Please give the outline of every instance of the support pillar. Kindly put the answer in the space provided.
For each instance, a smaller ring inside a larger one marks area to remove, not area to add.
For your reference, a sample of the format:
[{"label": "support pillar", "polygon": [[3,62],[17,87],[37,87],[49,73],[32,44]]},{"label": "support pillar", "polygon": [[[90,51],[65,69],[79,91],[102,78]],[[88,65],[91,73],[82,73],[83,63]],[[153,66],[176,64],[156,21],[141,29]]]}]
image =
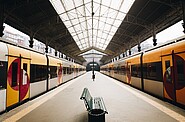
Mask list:
[{"label": "support pillar", "polygon": [[157,44],[156,34],[154,24],[153,26],[153,46],[156,46]]},{"label": "support pillar", "polygon": [[183,21],[182,25],[184,29],[183,31],[185,34],[185,1],[183,0],[182,0],[182,4],[183,16]]},{"label": "support pillar", "polygon": [[57,56],[57,50],[55,50],[55,56]]},{"label": "support pillar", "polygon": [[153,45],[156,46],[157,44],[157,39],[155,38],[153,38]]},{"label": "support pillar", "polygon": [[131,55],[131,49],[129,49],[129,55]]},{"label": "support pillar", "polygon": [[33,34],[30,35],[29,46],[31,48],[33,48],[33,42],[34,44],[33,38]]},{"label": "support pillar", "polygon": [[3,30],[4,32],[4,28],[3,23],[0,27],[0,37],[2,37],[4,35]]},{"label": "support pillar", "polygon": [[125,55],[125,54],[123,53],[122,55],[124,59]]},{"label": "support pillar", "polygon": [[139,35],[137,41],[138,39],[138,52],[142,51],[141,50],[140,40],[140,36]]},{"label": "support pillar", "polygon": [[122,59],[121,58],[119,54],[118,59]]},{"label": "support pillar", "polygon": [[48,53],[48,45],[46,45],[45,52],[46,53]]},{"label": "support pillar", "polygon": [[124,59],[125,55],[125,54],[123,53],[122,55]]},{"label": "support pillar", "polygon": [[4,20],[4,5],[3,1],[5,0],[1,0],[0,3],[0,37],[1,37],[5,34],[3,32],[5,27],[3,26]]},{"label": "support pillar", "polygon": [[138,52],[142,51],[141,50],[141,47],[139,42],[138,47]]}]

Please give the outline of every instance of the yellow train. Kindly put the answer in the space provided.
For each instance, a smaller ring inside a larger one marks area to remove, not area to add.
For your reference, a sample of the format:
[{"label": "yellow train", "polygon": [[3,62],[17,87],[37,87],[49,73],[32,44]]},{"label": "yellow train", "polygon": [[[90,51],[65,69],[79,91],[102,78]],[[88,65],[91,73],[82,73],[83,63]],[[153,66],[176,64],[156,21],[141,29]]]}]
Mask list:
[{"label": "yellow train", "polygon": [[120,80],[126,83],[143,91],[164,99],[171,102],[179,105],[183,107],[185,106],[185,36],[181,37],[171,41],[167,44],[162,45],[142,52],[131,56],[126,57],[117,61],[101,66],[101,72],[105,74]]},{"label": "yellow train", "polygon": [[84,73],[85,71],[85,67],[81,65],[68,61],[65,59],[55,57],[45,54],[40,53],[27,48],[20,47],[13,44],[8,44],[3,42],[7,41],[1,38],[0,39],[0,112],[2,112],[19,104],[46,92],[51,89],[76,77]]}]

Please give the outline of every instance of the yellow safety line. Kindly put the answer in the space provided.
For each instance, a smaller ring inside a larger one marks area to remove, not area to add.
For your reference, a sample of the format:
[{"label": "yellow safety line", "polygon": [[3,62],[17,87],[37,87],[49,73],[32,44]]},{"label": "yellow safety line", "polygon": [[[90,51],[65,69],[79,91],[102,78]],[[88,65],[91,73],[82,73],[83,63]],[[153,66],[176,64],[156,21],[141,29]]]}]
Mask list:
[{"label": "yellow safety line", "polygon": [[65,84],[63,85],[65,86],[61,86],[57,88],[50,92],[53,92],[48,95],[44,96],[45,97],[35,103],[26,108],[22,110],[10,117],[3,121],[4,122],[14,122],[20,119],[27,114],[38,107],[39,106],[45,102],[50,99],[57,94],[63,90],[70,85],[76,81],[76,79],[73,80]]},{"label": "yellow safety line", "polygon": [[163,112],[175,119],[180,122],[185,122],[185,117],[182,115],[166,107],[151,99],[150,99],[143,95],[125,86],[123,86],[125,85],[114,80],[112,80],[113,82],[125,89],[133,94],[138,97],[150,104]]}]

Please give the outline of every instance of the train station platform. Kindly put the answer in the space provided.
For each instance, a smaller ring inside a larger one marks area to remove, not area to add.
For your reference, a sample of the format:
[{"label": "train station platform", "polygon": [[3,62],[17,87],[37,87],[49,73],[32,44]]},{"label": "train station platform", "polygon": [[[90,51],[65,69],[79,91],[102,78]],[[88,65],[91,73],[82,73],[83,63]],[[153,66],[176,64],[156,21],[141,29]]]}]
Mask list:
[{"label": "train station platform", "polygon": [[87,122],[88,118],[88,112],[87,112],[83,102],[80,98],[81,94],[82,94],[83,88],[87,87],[93,97],[95,96],[99,96],[103,97],[108,112],[105,116],[107,122],[176,122],[178,121],[185,122],[185,110],[158,99],[140,91],[109,77],[98,72],[96,72],[96,77],[94,82],[91,78],[92,76],[92,72],[88,72],[80,76],[75,79],[60,86],[43,95],[31,100],[24,104],[8,112],[1,115],[0,117],[0,121],[11,122],[15,121],[22,122]]}]

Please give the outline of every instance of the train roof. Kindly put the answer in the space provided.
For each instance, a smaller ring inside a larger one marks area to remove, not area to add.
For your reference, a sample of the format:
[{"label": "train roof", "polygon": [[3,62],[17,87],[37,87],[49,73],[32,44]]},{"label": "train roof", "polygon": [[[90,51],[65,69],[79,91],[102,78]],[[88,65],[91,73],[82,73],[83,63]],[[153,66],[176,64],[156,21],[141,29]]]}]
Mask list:
[{"label": "train roof", "polygon": [[6,44],[7,44],[21,48],[25,49],[29,51],[35,52],[40,54],[49,56],[60,60],[65,63],[69,64],[70,62],[70,65],[76,64],[78,63],[71,62],[66,59],[57,57],[58,56],[53,56],[53,55],[40,52],[29,47],[25,47],[22,45],[20,45],[14,42],[4,38],[0,37],[0,42],[2,42]]},{"label": "train roof", "polygon": [[[117,64],[121,62],[125,62],[126,60],[135,56],[140,55],[143,53],[146,53],[154,50],[159,49],[166,46],[177,43],[177,42],[184,41],[185,39],[185,35],[181,36],[177,38],[167,41],[167,42],[154,47],[144,50],[140,52],[138,52],[132,55],[130,55],[126,57],[120,59],[114,62],[108,63],[104,65],[114,64]],[[104,66],[103,64],[102,66]]]}]

